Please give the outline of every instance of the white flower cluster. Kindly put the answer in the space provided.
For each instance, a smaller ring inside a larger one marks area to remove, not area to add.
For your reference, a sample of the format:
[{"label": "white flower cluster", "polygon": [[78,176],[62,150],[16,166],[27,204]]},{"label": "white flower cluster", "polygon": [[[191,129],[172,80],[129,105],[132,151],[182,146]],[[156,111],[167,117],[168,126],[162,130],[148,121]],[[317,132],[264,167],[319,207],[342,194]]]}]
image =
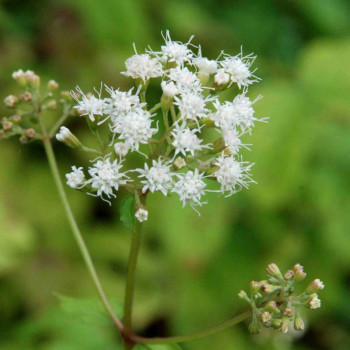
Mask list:
[{"label": "white flower cluster", "polygon": [[[125,61],[126,70],[122,74],[135,80],[136,88],[125,92],[105,86],[107,97],[101,98],[102,91],[84,94],[78,86],[72,95],[77,102],[75,107],[80,115],[87,116],[88,124],[94,134],[102,127],[108,135],[105,141],[101,142],[101,155],[88,171],[90,177],[86,178],[82,168],[72,167],[72,172],[66,175],[68,185],[73,188],[85,190],[104,199],[114,196],[119,187],[124,187],[132,193],[145,194],[158,191],[166,196],[170,193],[177,193],[185,206],[188,202],[192,207],[203,204],[202,198],[208,190],[207,183],[213,180],[221,187],[216,191],[231,195],[254,182],[250,176],[252,164],[242,161],[238,153],[242,147],[248,148],[241,140],[242,135],[251,133],[256,121],[265,119],[256,118],[253,106],[261,97],[251,100],[247,95],[249,86],[258,80],[251,67],[255,59],[253,55],[244,56],[242,52],[235,56],[222,53],[214,60],[203,57],[201,48],[191,44],[192,38],[186,43],[172,41],[168,30],[164,37],[165,42],[159,51],[154,51],[149,48],[145,53],[133,55]],[[159,103],[150,109],[146,101],[146,90],[152,78],[158,78],[162,93]],[[123,170],[123,162],[128,155],[135,151],[147,157],[142,167]],[[230,101],[221,101],[220,92],[235,86],[243,91]],[[214,143],[207,142],[204,135],[218,133],[218,138]],[[148,219],[139,208],[136,217],[141,221]],[[64,142],[60,134],[57,139]]]}]

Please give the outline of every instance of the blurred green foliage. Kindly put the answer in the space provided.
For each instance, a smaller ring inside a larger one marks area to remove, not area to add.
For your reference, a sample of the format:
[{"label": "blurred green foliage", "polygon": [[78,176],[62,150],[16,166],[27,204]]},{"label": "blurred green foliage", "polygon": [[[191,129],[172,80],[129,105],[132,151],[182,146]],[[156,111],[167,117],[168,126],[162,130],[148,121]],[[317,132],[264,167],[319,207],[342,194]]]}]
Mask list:
[{"label": "blurred green foliage", "polygon": [[[188,333],[226,319],[246,308],[236,293],[253,279],[262,279],[266,265],[273,261],[285,269],[298,262],[304,265],[309,277],[320,277],[327,285],[321,296],[323,305],[320,310],[305,313],[307,328],[305,333],[284,335],[266,331],[258,336],[250,336],[243,325],[206,339],[184,344],[183,349],[279,349],[325,349],[344,350],[350,348],[349,330],[350,322],[350,253],[349,136],[350,114],[350,3],[345,0],[225,1],[89,0],[50,1],[46,0],[1,0],[0,7],[0,84],[2,96],[15,92],[15,85],[9,76],[16,68],[33,69],[45,79],[54,78],[68,90],[78,84],[85,90],[99,85],[100,81],[127,89],[132,82],[121,75],[124,60],[133,53],[132,41],[140,51],[148,45],[160,46],[160,30],[170,29],[173,39],[186,40],[192,34],[208,56],[216,57],[222,49],[232,54],[239,51],[242,44],[246,53],[253,51],[259,55],[256,65],[263,80],[249,93],[253,97],[262,94],[265,98],[256,105],[257,115],[271,117],[268,125],[260,124],[246,141],[253,144],[251,152],[245,154],[245,158],[256,163],[253,173],[258,185],[227,200],[212,193],[199,218],[191,208],[182,209],[177,197],[151,196],[148,204],[152,215],[146,225],[138,268],[135,313],[135,322],[138,330],[150,336]],[[40,145],[21,146],[14,140],[0,144],[0,350],[27,350],[120,349],[120,341],[104,321],[94,299],[94,290],[69,230]],[[110,207],[97,199],[66,189],[108,295],[114,300],[122,300],[130,235],[118,220],[118,202]],[[102,317],[102,323],[85,322],[74,303],[75,311],[67,316],[71,298],[63,297],[63,311],[55,293],[89,299],[79,299],[83,306]],[[62,174],[72,165],[87,162],[86,156],[57,145],[56,149]],[[69,125],[86,141],[90,136],[76,119]],[[154,101],[159,89],[156,85],[150,87],[150,99]],[[9,112],[1,107],[1,116]]]}]

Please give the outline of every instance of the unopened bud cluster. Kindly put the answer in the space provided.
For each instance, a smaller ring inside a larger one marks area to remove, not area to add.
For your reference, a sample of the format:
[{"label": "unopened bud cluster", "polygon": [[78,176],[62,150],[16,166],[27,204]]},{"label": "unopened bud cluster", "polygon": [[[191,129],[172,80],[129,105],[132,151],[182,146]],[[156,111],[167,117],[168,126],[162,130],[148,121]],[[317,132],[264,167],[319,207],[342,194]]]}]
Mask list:
[{"label": "unopened bud cluster", "polygon": [[68,92],[69,99],[64,98],[64,92],[60,95],[53,92],[59,88],[57,81],[50,80],[46,87],[41,86],[41,77],[30,70],[24,71],[21,69],[12,74],[12,78],[16,81],[21,89],[21,93],[8,95],[3,101],[4,105],[8,108],[10,115],[0,119],[0,139],[6,139],[17,136],[23,145],[34,140],[38,140],[42,139],[41,130],[38,119],[38,115],[45,111],[56,110],[60,106],[59,112],[67,112],[72,111],[73,100]]},{"label": "unopened bud cluster", "polygon": [[262,327],[273,328],[277,329],[286,334],[292,326],[296,330],[300,331],[304,329],[304,323],[299,312],[303,308],[316,309],[321,307],[321,301],[318,297],[318,292],[324,288],[323,282],[318,279],[313,280],[301,294],[295,296],[295,284],[303,280],[306,276],[303,267],[299,264],[294,265],[291,269],[282,274],[277,265],[272,263],[268,265],[266,270],[268,279],[260,281],[252,281],[250,285],[250,292],[249,294],[242,290],[237,295],[242,299],[248,302],[252,308],[252,321],[248,329],[253,333],[259,333]]}]

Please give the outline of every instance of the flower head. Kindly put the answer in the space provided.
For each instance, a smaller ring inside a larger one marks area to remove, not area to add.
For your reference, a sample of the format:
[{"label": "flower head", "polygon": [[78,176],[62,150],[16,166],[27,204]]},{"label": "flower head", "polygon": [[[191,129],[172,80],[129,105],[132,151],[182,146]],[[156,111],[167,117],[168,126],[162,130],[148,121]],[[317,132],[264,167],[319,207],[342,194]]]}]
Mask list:
[{"label": "flower head", "polygon": [[143,186],[142,191],[144,194],[148,189],[150,192],[161,191],[166,196],[168,191],[172,186],[172,174],[170,170],[170,164],[164,162],[159,158],[158,161],[154,160],[152,161],[152,165],[150,168],[146,162],[143,169],[136,169],[136,171],[140,173],[139,177],[144,178],[141,182]]},{"label": "flower head", "polygon": [[96,190],[97,196],[99,196],[103,199],[103,195],[106,195],[109,199],[111,196],[116,197],[112,190],[118,191],[120,185],[126,184],[128,177],[121,171],[122,167],[122,163],[115,160],[112,162],[108,156],[106,158],[98,160],[88,171],[91,177],[86,183],[90,183],[92,188]]},{"label": "flower head", "polygon": [[72,97],[76,100],[78,104],[73,107],[78,110],[81,115],[87,115],[90,119],[91,121],[95,121],[95,115],[100,116],[104,115],[106,106],[106,104],[105,100],[100,98],[100,95],[98,98],[91,94],[90,93],[87,97],[78,86],[77,88],[76,86],[76,90],[81,96],[81,100],[79,100],[75,92],[71,92]]},{"label": "flower head", "polygon": [[72,166],[72,172],[65,175],[67,180],[67,185],[72,188],[75,189],[77,189],[84,185],[84,177],[85,177],[84,173],[82,169],[84,169],[82,167],[76,168],[76,166]]},{"label": "flower head", "polygon": [[152,123],[151,114],[147,111],[142,109],[138,109],[125,115],[121,115],[114,119],[114,122],[111,128],[112,132],[119,135],[118,138],[124,140],[126,145],[132,150],[139,151],[139,144],[146,144],[148,140],[158,130],[151,127]]},{"label": "flower head", "polygon": [[184,207],[188,202],[192,206],[197,205],[201,206],[204,202],[201,202],[201,196],[204,195],[205,191],[206,184],[203,180],[205,174],[199,173],[198,168],[193,171],[189,171],[184,174],[179,174],[177,175],[179,179],[175,184],[171,191],[176,193],[180,196],[180,200],[182,201]]},{"label": "flower head", "polygon": [[226,157],[222,155],[214,161],[214,165],[218,166],[218,170],[214,174],[214,175],[221,186],[221,193],[228,191],[230,195],[234,194],[241,190],[243,187],[248,188],[250,182],[254,182],[251,178],[249,172],[253,164],[249,164],[245,162],[238,161],[233,157]]},{"label": "flower head", "polygon": [[164,74],[162,66],[157,59],[153,58],[147,54],[136,54],[126,60],[125,63],[126,71],[121,73],[134,79],[141,79],[144,83],[150,79],[150,78],[154,78],[162,76]]},{"label": "flower head", "polygon": [[180,153],[185,156],[188,151],[193,157],[195,151],[199,151],[205,148],[210,148],[210,145],[202,145],[203,140],[199,139],[195,132],[199,132],[199,129],[191,129],[180,126],[177,125],[172,132],[173,140],[172,144],[175,148],[175,155]]}]

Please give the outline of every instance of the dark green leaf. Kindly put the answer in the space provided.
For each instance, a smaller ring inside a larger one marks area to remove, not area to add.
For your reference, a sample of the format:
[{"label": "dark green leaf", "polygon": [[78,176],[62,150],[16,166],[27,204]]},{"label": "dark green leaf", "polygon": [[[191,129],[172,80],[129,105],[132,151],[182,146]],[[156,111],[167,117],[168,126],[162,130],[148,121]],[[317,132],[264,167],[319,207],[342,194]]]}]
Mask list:
[{"label": "dark green leaf", "polygon": [[135,200],[134,196],[130,195],[128,195],[121,201],[120,208],[120,219],[123,224],[129,229],[133,229],[135,225]]}]

